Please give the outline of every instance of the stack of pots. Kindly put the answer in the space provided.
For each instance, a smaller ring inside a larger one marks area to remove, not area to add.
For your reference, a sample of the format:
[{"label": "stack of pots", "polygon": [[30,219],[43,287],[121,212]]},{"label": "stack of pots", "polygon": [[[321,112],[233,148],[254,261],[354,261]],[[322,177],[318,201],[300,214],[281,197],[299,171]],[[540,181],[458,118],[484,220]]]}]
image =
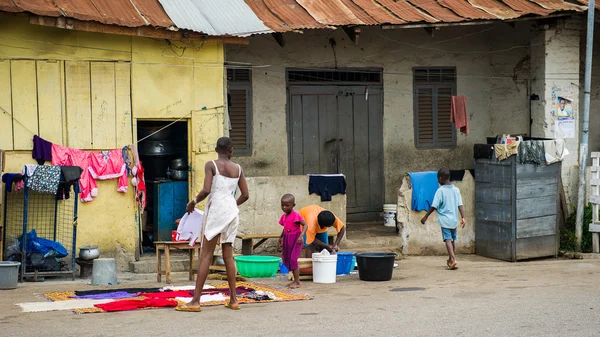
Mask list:
[{"label": "stack of pots", "polygon": [[178,158],[171,161],[167,175],[168,176],[173,180],[179,181],[183,181],[188,179],[188,168],[186,164],[182,158]]}]

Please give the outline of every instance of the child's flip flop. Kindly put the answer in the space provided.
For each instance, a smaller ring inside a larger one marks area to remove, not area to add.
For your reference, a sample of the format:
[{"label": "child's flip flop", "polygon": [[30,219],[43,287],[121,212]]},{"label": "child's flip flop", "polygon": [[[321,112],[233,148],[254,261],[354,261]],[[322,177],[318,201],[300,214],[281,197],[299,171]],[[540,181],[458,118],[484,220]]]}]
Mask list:
[{"label": "child's flip flop", "polygon": [[233,310],[240,310],[240,308],[239,304],[232,304],[229,302],[228,301],[225,305],[226,308]]},{"label": "child's flip flop", "polygon": [[176,311],[189,312],[201,312],[201,308],[199,307],[189,307],[184,305],[180,305],[175,308]]},{"label": "child's flip flop", "polygon": [[449,266],[449,268],[450,270],[454,270],[458,268],[457,266],[457,262],[456,261],[452,262]]}]

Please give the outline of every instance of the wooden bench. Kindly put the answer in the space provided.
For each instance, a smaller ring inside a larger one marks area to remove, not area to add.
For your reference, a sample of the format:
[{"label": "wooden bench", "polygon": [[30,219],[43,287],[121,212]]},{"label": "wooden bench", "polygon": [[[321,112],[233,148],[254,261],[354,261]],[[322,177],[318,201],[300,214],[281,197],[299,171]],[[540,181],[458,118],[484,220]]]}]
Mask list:
[{"label": "wooden bench", "polygon": [[[189,250],[189,280],[194,281],[195,270],[194,267],[194,256],[197,255],[199,260],[201,255],[200,252],[201,246],[199,242],[196,242],[194,246],[190,246],[188,241],[179,242],[165,241],[154,242],[156,248],[157,270],[157,282],[162,282],[162,275],[166,275],[166,283],[171,284],[171,274],[170,251],[175,250]],[[209,270],[225,271],[225,266],[216,265],[216,258],[223,255],[221,254],[214,254],[212,264]],[[165,258],[165,269],[163,272],[161,264],[163,251]],[[234,254],[234,256],[239,256],[239,254]]]},{"label": "wooden bench", "polygon": [[[279,233],[257,234],[247,234],[237,233],[236,238],[242,239],[242,255],[253,255],[253,251],[269,239],[276,238],[276,239],[281,236],[281,232]],[[331,227],[328,232],[329,241],[330,245],[333,241],[333,238],[337,235],[337,231]],[[255,245],[254,240],[259,240]]]}]

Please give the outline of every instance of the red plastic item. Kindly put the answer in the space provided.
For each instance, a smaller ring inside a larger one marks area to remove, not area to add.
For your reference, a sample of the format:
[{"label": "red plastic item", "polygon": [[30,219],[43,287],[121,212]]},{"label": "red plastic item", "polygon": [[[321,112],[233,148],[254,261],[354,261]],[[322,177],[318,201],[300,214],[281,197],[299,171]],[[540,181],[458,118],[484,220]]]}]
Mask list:
[{"label": "red plastic item", "polygon": [[177,232],[178,231],[174,230],[172,232],[172,241],[175,242],[177,237]]}]

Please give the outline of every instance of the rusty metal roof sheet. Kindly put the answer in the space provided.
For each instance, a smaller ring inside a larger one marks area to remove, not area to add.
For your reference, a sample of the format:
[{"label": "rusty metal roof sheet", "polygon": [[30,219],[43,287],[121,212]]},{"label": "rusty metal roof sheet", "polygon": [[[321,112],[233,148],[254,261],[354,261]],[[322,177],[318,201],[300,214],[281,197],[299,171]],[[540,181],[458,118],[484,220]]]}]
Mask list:
[{"label": "rusty metal roof sheet", "polygon": [[365,12],[376,20],[380,23],[402,24],[407,22],[390,12],[386,9],[376,2],[372,0],[351,0],[355,3],[362,8]]},{"label": "rusty metal roof sheet", "polygon": [[263,23],[243,0],[159,0],[162,5],[169,16],[174,22],[177,27],[204,33],[211,35],[224,36],[248,36],[253,34],[270,33],[274,32]]},{"label": "rusty metal roof sheet", "polygon": [[157,0],[0,0],[0,11],[15,12],[27,12],[42,16],[58,17],[62,16],[84,21],[93,21],[113,25],[128,27],[152,26],[160,28],[169,28],[175,26],[171,20]]},{"label": "rusty metal roof sheet", "polygon": [[461,17],[460,17],[455,14],[450,10],[434,1],[428,0],[409,0],[410,3],[424,10],[432,16],[444,22],[457,22],[465,20]]},{"label": "rusty metal roof sheet", "polygon": [[545,15],[552,13],[552,11],[546,9],[540,6],[535,3],[528,0],[503,0],[503,2],[517,12],[526,14]]},{"label": "rusty metal roof sheet", "polygon": [[361,25],[365,23],[355,16],[350,9],[348,9],[340,0],[322,0],[318,1],[310,0],[296,0],[308,13],[320,23],[326,25]]},{"label": "rusty metal roof sheet", "polygon": [[567,10],[572,9],[568,7],[572,7],[573,10],[577,10],[577,8],[581,7],[585,8],[585,6],[579,6],[571,3],[565,2],[562,0],[532,0],[532,1],[545,8],[551,10],[557,10],[555,11],[565,10],[565,5],[567,8]]},{"label": "rusty metal roof sheet", "polygon": [[378,0],[378,2],[384,6],[390,11],[404,20],[408,22],[438,22],[439,20],[431,16],[426,14],[418,9],[407,2],[403,0],[398,1],[396,0]]},{"label": "rusty metal roof sheet", "polygon": [[497,19],[496,17],[486,12],[471,5],[468,1],[460,0],[438,0],[439,4],[451,10],[466,20],[486,20]]},{"label": "rusty metal roof sheet", "polygon": [[469,3],[475,7],[481,9],[486,12],[493,15],[499,19],[504,20],[509,19],[513,19],[519,17],[520,15],[509,7],[505,5],[501,2],[493,0],[469,0]]}]

